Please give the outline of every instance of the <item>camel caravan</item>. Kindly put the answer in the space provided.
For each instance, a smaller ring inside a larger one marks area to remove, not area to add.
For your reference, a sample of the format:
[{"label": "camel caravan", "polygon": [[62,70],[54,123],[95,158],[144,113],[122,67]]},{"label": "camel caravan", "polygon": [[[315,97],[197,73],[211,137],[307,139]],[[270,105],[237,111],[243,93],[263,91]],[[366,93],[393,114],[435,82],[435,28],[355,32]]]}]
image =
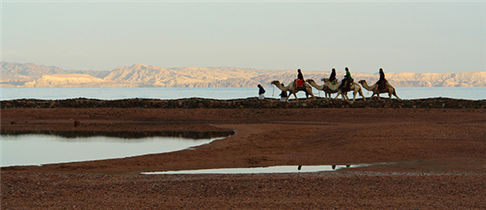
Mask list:
[{"label": "camel caravan", "polygon": [[[333,100],[330,94],[337,93],[336,100],[340,95],[344,101],[349,101],[347,93],[351,91],[353,92],[353,99],[351,104],[355,102],[358,93],[366,103],[366,98],[362,91],[362,87],[373,93],[370,99],[371,99],[376,95],[379,101],[381,93],[388,93],[390,101],[392,99],[392,95],[401,100],[397,95],[395,89],[385,78],[383,69],[379,69],[380,78],[373,86],[369,86],[365,80],[361,80],[356,84],[352,78],[348,68],[345,68],[346,73],[345,77],[340,81],[336,79],[336,73],[333,67],[330,77],[321,79],[325,84],[320,85],[311,79],[304,80],[303,74],[299,68],[298,71],[297,79],[286,86],[276,80],[270,83],[274,85],[282,91],[282,101],[288,101],[291,95],[294,95],[295,99],[298,100],[297,93],[300,91],[304,91],[308,99],[310,94],[311,98],[315,98],[312,92],[312,87],[324,92],[326,100]],[[290,94],[286,95],[288,91]]]}]

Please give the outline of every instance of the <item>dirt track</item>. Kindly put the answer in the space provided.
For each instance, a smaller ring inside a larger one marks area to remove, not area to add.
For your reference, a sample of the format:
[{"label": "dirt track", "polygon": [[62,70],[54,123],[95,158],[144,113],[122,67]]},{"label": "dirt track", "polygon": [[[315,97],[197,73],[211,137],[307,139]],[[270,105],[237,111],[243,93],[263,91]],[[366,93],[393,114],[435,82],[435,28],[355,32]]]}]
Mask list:
[{"label": "dirt track", "polygon": [[[177,109],[109,108],[68,108],[28,109],[2,109],[2,130],[83,130],[138,131],[142,130],[163,131],[203,131],[236,130],[236,135],[191,150],[119,159],[25,167],[14,167],[2,168],[2,209],[29,208],[104,208],[235,208],[242,209],[267,208],[271,209],[294,208],[347,208],[374,209],[378,208],[437,209],[485,209],[484,195],[486,190],[486,110],[480,109],[343,108],[269,109]],[[393,163],[331,172],[280,174],[231,175],[139,175],[138,172],[205,168],[292,165],[358,164],[361,163]],[[74,126],[74,120],[81,122],[79,127]]]}]

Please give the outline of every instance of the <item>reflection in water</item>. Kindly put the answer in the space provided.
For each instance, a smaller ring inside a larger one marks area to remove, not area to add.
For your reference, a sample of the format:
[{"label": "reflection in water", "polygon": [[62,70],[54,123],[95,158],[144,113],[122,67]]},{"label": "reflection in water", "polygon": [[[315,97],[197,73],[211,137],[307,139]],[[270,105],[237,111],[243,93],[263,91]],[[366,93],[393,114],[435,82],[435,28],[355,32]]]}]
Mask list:
[{"label": "reflection in water", "polygon": [[303,173],[308,172],[314,172],[333,171],[346,168],[351,168],[364,166],[366,165],[303,165],[299,165],[297,166],[293,165],[288,166],[276,166],[264,167],[242,168],[224,168],[210,169],[190,170],[174,171],[152,172],[143,172],[140,174],[149,175],[176,174],[247,174],[270,173],[294,173],[299,172]]},{"label": "reflection in water", "polygon": [[101,136],[110,137],[122,138],[127,139],[134,139],[152,137],[176,137],[192,139],[206,139],[222,137],[233,135],[235,131],[221,131],[207,132],[185,131],[76,131],[64,131],[42,130],[6,130],[2,129],[0,133],[3,135],[17,135],[34,134],[38,134],[58,136],[66,138],[91,137]]},{"label": "reflection in water", "polygon": [[121,158],[149,154],[171,152],[207,144],[216,139],[220,139],[235,133],[233,132],[165,132],[161,131],[157,132],[109,132],[87,131],[21,131],[1,130],[0,141],[2,146],[0,163],[2,167],[20,165],[39,165],[43,164],[95,160],[114,158]]}]

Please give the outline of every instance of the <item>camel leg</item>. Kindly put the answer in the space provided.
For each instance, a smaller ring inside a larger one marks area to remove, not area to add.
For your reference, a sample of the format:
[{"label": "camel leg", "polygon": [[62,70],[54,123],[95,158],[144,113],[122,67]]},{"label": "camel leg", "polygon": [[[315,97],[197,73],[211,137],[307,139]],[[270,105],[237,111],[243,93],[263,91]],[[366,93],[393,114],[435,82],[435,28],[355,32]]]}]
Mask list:
[{"label": "camel leg", "polygon": [[337,99],[341,94],[342,96],[342,92],[340,91],[338,91],[337,95],[334,99],[334,100],[338,100]]},{"label": "camel leg", "polygon": [[379,98],[379,94],[378,94],[375,92],[374,91],[370,99],[370,100],[373,99],[373,98],[376,94],[378,99]]},{"label": "camel leg", "polygon": [[[338,96],[339,96],[339,92],[341,95],[343,100],[348,101],[347,92],[341,92],[342,91],[338,92]],[[337,100],[337,97],[336,98]]]},{"label": "camel leg", "polygon": [[[393,95],[399,100],[400,100],[402,99],[398,97],[396,93],[396,91],[397,90],[393,89]],[[391,96],[390,95],[390,97],[391,97]]]},{"label": "camel leg", "polygon": [[315,97],[312,92],[311,90],[310,94],[312,99],[315,99]]},{"label": "camel leg", "polygon": [[355,101],[356,96],[358,92],[358,91],[355,90],[353,93],[353,104]]},{"label": "camel leg", "polygon": [[327,93],[326,99],[327,101],[332,100],[332,96],[331,93]]},{"label": "camel leg", "polygon": [[297,101],[298,101],[298,98],[295,92],[293,94]]},{"label": "camel leg", "polygon": [[315,97],[313,94],[312,89],[313,88],[307,85],[305,87],[306,96],[308,99],[308,95],[311,95],[312,99],[316,98]]},{"label": "camel leg", "polygon": [[326,100],[328,101],[333,99],[330,97],[332,97],[330,92],[325,92],[326,94]]},{"label": "camel leg", "polygon": [[366,99],[361,89],[359,89],[359,93],[362,97],[365,102],[366,102]]}]

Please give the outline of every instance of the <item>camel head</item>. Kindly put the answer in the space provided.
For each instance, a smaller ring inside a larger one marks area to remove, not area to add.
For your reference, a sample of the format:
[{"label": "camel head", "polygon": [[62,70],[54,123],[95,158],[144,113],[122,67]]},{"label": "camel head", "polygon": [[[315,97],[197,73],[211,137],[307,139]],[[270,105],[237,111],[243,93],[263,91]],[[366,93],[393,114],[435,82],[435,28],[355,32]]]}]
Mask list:
[{"label": "camel head", "polygon": [[365,80],[361,80],[357,83],[360,83],[362,85],[363,83],[367,83],[366,82]]},{"label": "camel head", "polygon": [[305,81],[309,83],[314,82],[314,83],[316,82],[312,79],[308,79]]},{"label": "camel head", "polygon": [[279,84],[281,83],[277,80],[275,80],[270,83],[273,85]]}]

